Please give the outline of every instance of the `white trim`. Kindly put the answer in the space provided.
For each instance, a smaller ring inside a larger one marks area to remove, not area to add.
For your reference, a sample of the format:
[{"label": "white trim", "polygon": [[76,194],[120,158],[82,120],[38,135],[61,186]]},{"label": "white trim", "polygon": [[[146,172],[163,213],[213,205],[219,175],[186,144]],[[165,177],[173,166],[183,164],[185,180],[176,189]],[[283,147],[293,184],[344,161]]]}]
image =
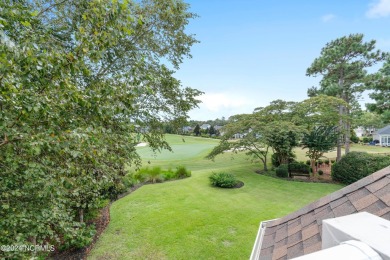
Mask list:
[{"label": "white trim", "polygon": [[261,222],[259,228],[256,238],[253,248],[250,258],[250,260],[258,260],[260,257],[260,251],[263,240],[264,235],[266,227],[266,224],[269,222],[276,220],[277,219],[271,219],[273,220],[269,220],[263,221]]}]

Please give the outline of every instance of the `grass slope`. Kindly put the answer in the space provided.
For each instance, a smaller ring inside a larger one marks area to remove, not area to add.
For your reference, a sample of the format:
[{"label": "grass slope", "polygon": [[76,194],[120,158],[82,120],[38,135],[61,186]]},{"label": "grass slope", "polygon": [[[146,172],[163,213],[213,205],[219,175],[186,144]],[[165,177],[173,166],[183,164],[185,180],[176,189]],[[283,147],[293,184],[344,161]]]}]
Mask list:
[{"label": "grass slope", "polygon": [[[184,165],[192,171],[192,177],[183,180],[151,185],[146,185],[127,196],[113,203],[111,210],[111,222],[90,254],[89,259],[248,259],[254,242],[260,221],[281,217],[319,198],[340,188],[340,185],[312,183],[292,182],[259,175],[253,172],[261,166],[250,163],[243,154],[235,155],[235,159],[231,160],[231,154],[227,153],[218,157],[214,162],[204,159],[205,154],[219,141],[192,137],[186,137],[183,143],[180,136],[167,136],[168,141],[173,145],[175,151],[173,154],[166,151],[154,158],[146,147],[138,148],[145,161],[150,161],[152,166],[156,165],[166,168]],[[214,171],[226,171],[234,174],[246,184],[240,189],[222,189],[211,187],[209,183],[208,176]]]}]

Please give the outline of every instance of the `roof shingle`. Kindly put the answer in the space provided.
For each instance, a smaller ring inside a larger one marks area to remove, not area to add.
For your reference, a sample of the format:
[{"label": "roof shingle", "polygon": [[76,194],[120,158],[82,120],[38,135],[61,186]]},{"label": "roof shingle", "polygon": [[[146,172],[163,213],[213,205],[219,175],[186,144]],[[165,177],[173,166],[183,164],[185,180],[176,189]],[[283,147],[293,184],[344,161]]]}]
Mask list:
[{"label": "roof shingle", "polygon": [[343,216],[363,211],[379,216],[390,221],[390,166],[360,180],[315,202],[314,202],[299,210],[279,219],[267,222],[264,232],[263,242],[260,246],[260,259],[288,259],[315,252],[321,250],[322,238],[322,220],[332,218]]}]

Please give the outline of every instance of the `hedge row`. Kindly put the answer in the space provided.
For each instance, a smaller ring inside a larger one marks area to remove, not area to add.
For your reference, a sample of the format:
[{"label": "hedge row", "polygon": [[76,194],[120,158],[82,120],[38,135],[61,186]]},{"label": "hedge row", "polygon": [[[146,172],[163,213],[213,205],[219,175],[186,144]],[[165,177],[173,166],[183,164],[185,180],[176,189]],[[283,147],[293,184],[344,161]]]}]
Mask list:
[{"label": "hedge row", "polygon": [[390,156],[376,155],[370,154],[363,152],[351,152],[346,155],[338,162],[333,165],[332,170],[332,179],[336,181],[340,182],[344,184],[350,184],[355,182],[377,171],[390,165]]}]

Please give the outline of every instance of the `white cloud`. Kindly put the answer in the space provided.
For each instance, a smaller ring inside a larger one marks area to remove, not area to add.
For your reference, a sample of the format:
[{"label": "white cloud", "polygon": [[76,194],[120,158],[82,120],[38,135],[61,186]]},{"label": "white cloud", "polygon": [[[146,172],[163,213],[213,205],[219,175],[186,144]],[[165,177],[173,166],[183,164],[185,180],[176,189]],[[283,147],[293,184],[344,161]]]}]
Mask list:
[{"label": "white cloud", "polygon": [[232,115],[244,113],[252,113],[256,106],[254,101],[249,98],[239,94],[230,92],[223,92],[219,93],[206,93],[198,98],[203,102],[199,106],[199,108],[191,111],[190,116],[192,119],[201,120],[205,120],[219,118],[223,116],[227,118]]},{"label": "white cloud", "polygon": [[332,20],[336,17],[334,14],[327,14],[323,16],[322,15],[321,20],[326,23],[327,22],[328,22]]},{"label": "white cloud", "polygon": [[248,102],[247,98],[236,96],[231,94],[223,93],[205,93],[207,94],[201,96],[200,98],[204,107],[213,112],[220,111],[218,110],[224,109],[239,108],[247,104]]},{"label": "white cloud", "polygon": [[385,17],[390,15],[390,0],[378,0],[376,1],[370,5],[370,9],[366,12],[366,16],[369,18],[376,18]]}]

